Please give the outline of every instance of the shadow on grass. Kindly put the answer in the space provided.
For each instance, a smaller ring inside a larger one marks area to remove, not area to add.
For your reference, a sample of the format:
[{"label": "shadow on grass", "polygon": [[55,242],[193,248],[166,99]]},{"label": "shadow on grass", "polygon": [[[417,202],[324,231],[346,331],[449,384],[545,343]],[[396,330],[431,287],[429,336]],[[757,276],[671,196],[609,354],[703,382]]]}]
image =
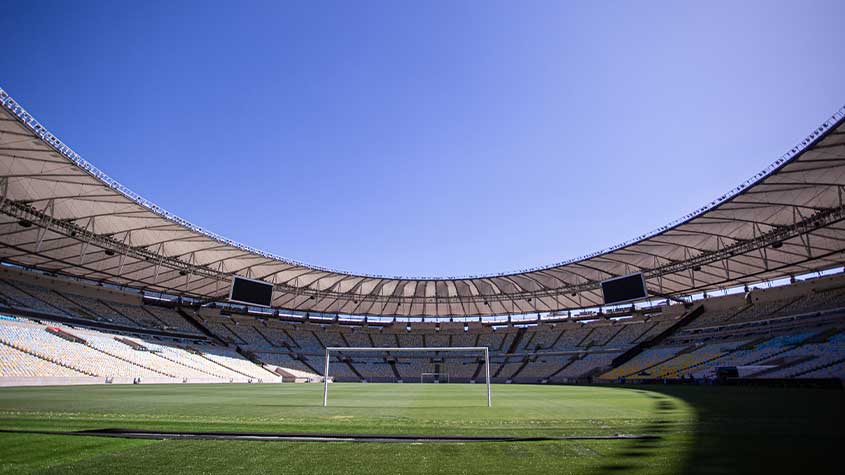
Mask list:
[{"label": "shadow on grass", "polygon": [[608,457],[604,463],[598,467],[598,473],[605,474],[628,473],[652,473],[651,467],[659,453],[669,451],[670,435],[677,430],[678,416],[684,411],[673,398],[661,395],[655,392],[645,391],[637,391],[654,400],[652,419],[645,425],[638,428],[637,433],[658,436],[654,439],[647,439],[633,440],[626,443]]},{"label": "shadow on grass", "polygon": [[[597,472],[603,474],[628,473],[650,473],[660,471],[660,467],[650,467],[658,454],[674,451],[682,461],[678,469],[687,474],[714,474],[759,473],[768,475],[802,473],[821,474],[842,473],[841,450],[845,424],[843,409],[845,398],[843,391],[814,389],[677,386],[643,386],[637,388],[654,400],[653,417],[639,432],[658,435],[661,439],[632,441],[614,451]],[[676,418],[680,408],[676,400],[681,400],[694,410],[696,421],[691,425]]]}]

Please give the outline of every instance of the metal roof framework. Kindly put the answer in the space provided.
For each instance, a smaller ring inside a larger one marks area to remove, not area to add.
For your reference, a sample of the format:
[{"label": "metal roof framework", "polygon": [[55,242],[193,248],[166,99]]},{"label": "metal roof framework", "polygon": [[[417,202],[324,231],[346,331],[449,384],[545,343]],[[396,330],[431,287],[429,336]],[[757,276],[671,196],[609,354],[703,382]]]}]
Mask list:
[{"label": "metal roof framework", "polygon": [[136,194],[93,166],[52,134],[1,88],[0,91],[0,260],[97,281],[213,301],[226,299],[233,274],[274,283],[274,307],[291,310],[358,315],[391,316],[485,316],[557,311],[602,305],[600,281],[633,272],[643,272],[652,295],[673,297],[830,268],[842,264],[845,239],[845,110],[840,109],[796,146],[758,174],[701,208],[652,232],[605,250],[547,266],[493,275],[438,278],[382,276],[350,273],[305,264],[268,253],[214,234],[179,217]]}]

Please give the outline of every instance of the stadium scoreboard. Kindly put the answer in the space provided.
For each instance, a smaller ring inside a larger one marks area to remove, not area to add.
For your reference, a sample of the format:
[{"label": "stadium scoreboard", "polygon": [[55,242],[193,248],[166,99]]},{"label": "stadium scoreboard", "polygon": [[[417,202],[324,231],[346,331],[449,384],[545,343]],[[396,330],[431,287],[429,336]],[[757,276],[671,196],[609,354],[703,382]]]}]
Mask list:
[{"label": "stadium scoreboard", "polygon": [[601,285],[605,305],[630,302],[642,299],[648,297],[645,279],[642,273],[636,273],[614,278],[603,281]]},{"label": "stadium scoreboard", "polygon": [[267,282],[235,276],[233,279],[230,291],[229,300],[233,302],[251,305],[270,307],[272,300],[273,285]]}]

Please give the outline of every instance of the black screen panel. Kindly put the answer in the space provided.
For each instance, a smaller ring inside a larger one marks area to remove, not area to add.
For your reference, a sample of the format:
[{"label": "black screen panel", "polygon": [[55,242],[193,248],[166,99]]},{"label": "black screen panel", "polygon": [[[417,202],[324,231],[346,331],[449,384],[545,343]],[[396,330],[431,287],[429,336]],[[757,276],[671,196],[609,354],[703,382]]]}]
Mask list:
[{"label": "black screen panel", "polygon": [[271,307],[273,286],[272,284],[239,277],[235,277],[232,284],[230,295],[230,300],[252,305]]},{"label": "black screen panel", "polygon": [[626,302],[642,299],[648,296],[643,275],[639,273],[629,275],[612,279],[602,282],[602,290],[605,304],[610,304]]}]

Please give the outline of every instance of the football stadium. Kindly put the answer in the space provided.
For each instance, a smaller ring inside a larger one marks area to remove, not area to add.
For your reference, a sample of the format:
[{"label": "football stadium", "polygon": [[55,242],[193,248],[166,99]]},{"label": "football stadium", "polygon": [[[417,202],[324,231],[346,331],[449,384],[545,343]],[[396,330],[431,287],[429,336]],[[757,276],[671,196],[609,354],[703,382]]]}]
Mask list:
[{"label": "football stadium", "polygon": [[[832,103],[811,129],[790,131],[790,146],[751,176],[729,168],[720,171],[737,185],[681,217],[659,216],[663,225],[653,230],[626,227],[611,236],[618,244],[576,257],[518,271],[449,277],[404,277],[343,271],[295,260],[215,232],[231,215],[221,213],[217,222],[193,221],[190,208],[177,215],[167,203],[149,199],[159,190],[124,186],[132,177],[111,175],[97,167],[98,157],[77,153],[72,142],[47,125],[55,121],[21,98],[32,96],[25,81],[0,88],[0,473],[345,473],[378,474],[483,473],[662,474],[685,473],[841,473],[845,367],[845,107]],[[86,104],[56,96],[42,99],[73,109],[71,121],[88,123]],[[184,191],[199,207],[204,189],[185,177]],[[119,130],[80,129],[87,144]],[[614,212],[652,216],[652,211],[620,202]],[[212,139],[187,129],[180,135],[186,144]],[[241,220],[249,236],[263,233],[252,217]],[[212,140],[224,142],[248,139],[233,132]],[[659,196],[662,189],[631,189]],[[155,108],[163,118],[174,109]],[[123,135],[129,143],[146,139]]]}]

